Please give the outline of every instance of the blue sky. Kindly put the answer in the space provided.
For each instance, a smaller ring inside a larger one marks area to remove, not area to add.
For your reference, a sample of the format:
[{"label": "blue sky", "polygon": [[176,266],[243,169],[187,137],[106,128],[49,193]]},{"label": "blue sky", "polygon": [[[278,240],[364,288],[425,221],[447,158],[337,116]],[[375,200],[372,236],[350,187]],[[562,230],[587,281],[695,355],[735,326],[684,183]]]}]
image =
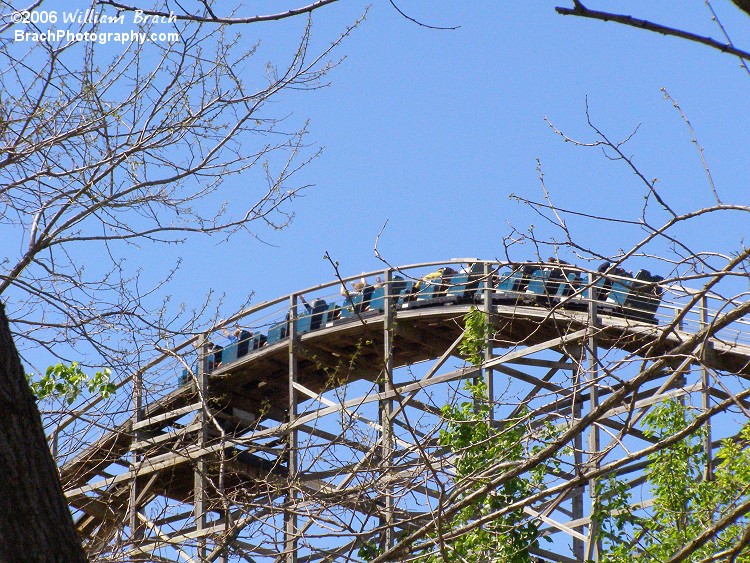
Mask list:
[{"label": "blue sky", "polygon": [[[309,119],[309,139],[325,153],[300,174],[299,183],[314,184],[291,208],[297,216],[286,232],[259,232],[267,244],[237,236],[229,244],[183,247],[176,252],[185,258],[181,279],[190,281],[189,295],[214,289],[228,295],[227,308],[253,290],[258,301],[331,279],[334,273],[322,257],[327,250],[347,275],[380,266],[373,254],[374,240],[387,220],[379,249],[392,263],[408,263],[461,256],[502,257],[501,238],[510,233],[509,222],[522,230],[533,224],[542,229],[539,219],[508,196],[513,193],[540,199],[536,158],[541,160],[547,186],[558,205],[588,212],[637,218],[645,189],[625,165],[607,160],[597,149],[576,148],[553,133],[544,117],[573,137],[592,141],[594,134],[586,125],[586,100],[594,123],[613,138],[623,138],[640,126],[627,151],[648,178],[658,177],[665,193],[680,211],[710,203],[710,189],[687,127],[660,89],[665,87],[689,117],[697,133],[722,198],[747,204],[747,108],[737,97],[750,79],[736,59],[694,44],[612,24],[557,15],[553,3],[473,2],[470,8],[456,2],[401,2],[401,9],[428,24],[461,27],[451,31],[430,30],[405,20],[386,2],[372,4],[366,19],[334,54],[346,58],[328,75],[329,86],[314,92],[288,93],[271,108],[293,125]],[[654,6],[647,2],[628,2],[630,14],[682,26],[704,35],[720,36],[703,1]],[[318,10],[313,17],[313,49],[328,44],[363,12],[365,4],[348,1]],[[298,20],[242,28],[243,41],[260,39],[259,60],[284,54],[305,23]],[[734,248],[747,230],[744,224],[722,224],[686,234],[699,250]],[[606,254],[628,247],[637,234],[583,224],[577,232],[583,242]],[[726,1],[715,7],[737,45],[748,39],[747,18]],[[208,252],[222,262],[221,273],[202,267],[201,253]]]}]

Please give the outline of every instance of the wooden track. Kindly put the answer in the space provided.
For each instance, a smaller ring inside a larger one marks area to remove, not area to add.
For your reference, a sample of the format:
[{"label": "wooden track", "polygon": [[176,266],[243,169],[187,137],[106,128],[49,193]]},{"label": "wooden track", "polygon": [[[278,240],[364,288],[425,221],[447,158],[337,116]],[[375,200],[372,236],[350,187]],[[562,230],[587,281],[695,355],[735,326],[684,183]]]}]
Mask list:
[{"label": "wooden track", "polygon": [[[316,393],[357,378],[374,380],[382,364],[383,314],[369,315],[302,335],[297,348],[300,384]],[[107,467],[127,454],[133,444],[132,422],[128,421],[101,437],[61,470],[61,479],[71,505],[85,513],[79,520],[79,531],[86,537],[105,525],[116,526],[128,501],[128,473],[109,481],[106,488],[89,486]],[[234,407],[253,413],[263,413],[263,420],[285,421],[289,343],[286,339],[271,346],[263,347],[228,365],[219,367],[210,377],[210,395],[216,399],[215,413],[231,413]],[[403,366],[438,357],[463,331],[463,318],[471,306],[451,304],[397,312],[394,345],[394,366]],[[195,432],[182,434],[182,442],[164,433],[174,417],[165,417],[160,422],[150,425],[141,450],[148,457],[138,473],[138,484],[149,487],[149,495],[160,495],[187,502],[193,494],[191,457],[178,452],[189,452]],[[493,323],[497,345],[508,349],[539,344],[586,328],[587,314],[559,309],[553,312],[537,306],[498,305],[494,309]],[[602,330],[597,334],[602,344],[646,355],[656,355],[688,338],[690,334],[675,332],[664,337],[661,327],[616,317],[601,316]],[[750,376],[750,347],[713,340],[705,362],[712,368]],[[232,463],[228,488],[245,487],[255,479],[267,480],[269,469],[261,458],[248,455],[232,458],[232,447],[227,447]],[[193,386],[187,385],[145,408],[145,419],[157,419],[166,413],[175,413],[198,400]],[[663,341],[657,350],[655,343],[663,337]],[[105,540],[108,533],[99,531]]]}]

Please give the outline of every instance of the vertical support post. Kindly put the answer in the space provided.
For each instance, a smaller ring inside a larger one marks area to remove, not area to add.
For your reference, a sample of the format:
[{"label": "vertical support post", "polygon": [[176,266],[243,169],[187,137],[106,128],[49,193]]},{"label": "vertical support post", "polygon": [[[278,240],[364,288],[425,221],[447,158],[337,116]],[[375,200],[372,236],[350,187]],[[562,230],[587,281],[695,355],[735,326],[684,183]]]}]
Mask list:
[{"label": "vertical support post", "polygon": [[[288,456],[287,460],[288,472],[288,491],[286,497],[284,517],[284,551],[286,563],[297,563],[298,531],[298,525],[296,511],[296,494],[295,483],[298,471],[298,430],[291,429],[288,436]],[[298,377],[297,348],[297,294],[290,296],[287,333],[289,337],[288,356],[288,424],[293,424],[297,417],[297,411],[298,399],[296,386]]]},{"label": "vertical support post", "polygon": [[[135,545],[140,537],[141,527],[138,516],[138,505],[137,501],[139,494],[135,473],[141,462],[141,456],[134,448],[131,454],[131,469],[134,474],[131,485],[129,504],[129,522],[131,543]],[[133,379],[132,399],[133,409],[132,420],[134,424],[143,420],[143,397],[142,388],[143,386],[142,373],[138,370]],[[138,442],[141,433],[135,429],[132,436],[132,443]],[[55,446],[57,443],[57,433],[55,433]]]},{"label": "vertical support post", "polygon": [[[206,399],[208,386],[209,362],[208,335],[204,335],[201,350],[201,357],[198,363],[197,387],[201,404],[201,409],[198,414],[200,425],[198,440],[201,449],[205,448],[208,436],[207,431],[208,407]],[[194,518],[197,532],[202,532],[206,527],[206,479],[207,463],[204,458],[198,458],[194,475]],[[198,536],[198,560],[203,561],[206,556],[206,547],[205,538]]]},{"label": "vertical support post", "polygon": [[[571,415],[573,424],[581,418],[582,411],[581,396],[581,381],[583,365],[581,361],[578,366],[573,377],[573,389]],[[582,486],[575,489],[572,494],[572,516],[573,520],[580,520],[584,517],[583,488]],[[574,470],[577,475],[583,470],[583,444],[582,435],[579,433],[574,436],[573,442],[574,456]],[[573,558],[577,561],[584,561],[584,542],[575,536],[572,540],[572,550]],[[578,359],[583,361],[583,347]],[[582,532],[582,527],[577,527],[577,531]]]},{"label": "vertical support post", "polygon": [[[588,325],[589,333],[588,337],[589,407],[590,412],[598,406],[598,360],[596,334],[599,325],[597,300],[591,299],[588,305]],[[597,523],[592,518],[589,525],[587,559],[595,562],[599,561],[601,550],[601,541]],[[596,469],[599,465],[598,454],[600,450],[600,439],[599,428],[596,422],[593,422],[589,432],[589,469]],[[591,500],[591,507],[592,513],[598,501],[596,492],[597,480],[592,478],[589,482],[589,493]],[[593,288],[594,274],[590,272],[588,281]]]},{"label": "vertical support post", "polygon": [[[493,358],[493,350],[491,337],[493,317],[492,316],[492,270],[489,263],[485,262],[483,266],[484,289],[483,294],[483,305],[486,316],[487,329],[484,346],[485,350],[484,361],[487,362]],[[487,394],[488,416],[488,423],[492,425],[494,418],[494,387],[493,372],[492,368],[484,368],[483,373]]]},{"label": "vertical support post", "polygon": [[[712,454],[711,418],[708,418],[705,423],[705,430],[703,440],[704,453],[706,460],[705,480],[709,481],[713,479]],[[709,411],[710,405],[710,373],[702,360],[701,365],[702,389],[702,408],[703,412]],[[705,329],[708,325],[708,299],[706,295],[701,296],[700,313],[700,330]]]},{"label": "vertical support post", "polygon": [[59,430],[57,427],[53,432],[52,436],[52,440],[51,449],[53,458],[57,463],[57,459],[59,447]]},{"label": "vertical support post", "polygon": [[[391,393],[393,389],[393,330],[394,298],[392,294],[392,271],[388,268],[384,273],[384,313],[383,336],[384,347],[383,376],[379,386],[380,393]],[[393,462],[393,423],[392,419],[393,407],[393,400],[389,397],[380,401],[381,448],[381,461],[384,474],[389,472]],[[395,537],[394,530],[394,501],[392,487],[389,479],[386,479],[386,489],[384,493],[384,504],[380,524],[384,528],[383,541],[383,547],[387,549],[393,546]]]},{"label": "vertical support post", "polygon": [[[223,511],[223,515],[224,527],[225,530],[229,530],[231,528],[230,519],[230,512],[228,509]],[[228,553],[228,549],[226,547],[219,556],[218,561],[220,563],[229,563]],[[222,490],[222,495],[224,492]]]}]

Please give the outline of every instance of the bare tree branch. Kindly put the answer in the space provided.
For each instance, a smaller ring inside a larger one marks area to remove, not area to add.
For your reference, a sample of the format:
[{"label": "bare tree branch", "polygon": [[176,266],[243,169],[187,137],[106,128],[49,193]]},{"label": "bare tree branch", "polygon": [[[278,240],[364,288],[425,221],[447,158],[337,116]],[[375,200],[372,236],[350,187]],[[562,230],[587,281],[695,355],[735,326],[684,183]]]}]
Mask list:
[{"label": "bare tree branch", "polygon": [[608,22],[610,21],[624,25],[658,33],[663,35],[676,37],[705,45],[722,52],[736,56],[743,60],[750,60],[750,52],[737,48],[730,44],[720,42],[713,39],[676,28],[633,17],[628,15],[592,10],[585,7],[580,1],[574,1],[574,8],[558,7],[554,8],[559,14],[576,16]]},{"label": "bare tree branch", "polygon": [[131,4],[124,4],[115,0],[96,0],[97,4],[111,7],[129,12],[134,12],[138,11],[148,16],[169,17],[173,15],[176,20],[189,22],[233,25],[238,24],[250,24],[271,21],[277,21],[310,13],[327,5],[337,2],[339,0],[317,0],[310,4],[281,12],[264,15],[258,15],[246,17],[217,16],[208,2],[202,2],[207,15],[202,15],[186,13],[173,13],[168,11],[140,6]]}]

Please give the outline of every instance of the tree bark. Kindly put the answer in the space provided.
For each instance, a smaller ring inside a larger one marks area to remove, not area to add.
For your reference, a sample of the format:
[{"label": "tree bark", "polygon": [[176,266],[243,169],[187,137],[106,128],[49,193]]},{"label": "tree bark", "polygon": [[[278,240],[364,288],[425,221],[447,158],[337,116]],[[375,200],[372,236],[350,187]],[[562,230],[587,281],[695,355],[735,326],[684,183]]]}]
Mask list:
[{"label": "tree bark", "polygon": [[61,486],[57,469],[48,447],[35,399],[27,383],[18,353],[13,342],[4,308],[0,303],[0,562],[55,562],[74,563],[87,561],[80,543]]},{"label": "tree bark", "polygon": [[735,5],[749,15],[750,15],[750,0],[732,0]]}]

